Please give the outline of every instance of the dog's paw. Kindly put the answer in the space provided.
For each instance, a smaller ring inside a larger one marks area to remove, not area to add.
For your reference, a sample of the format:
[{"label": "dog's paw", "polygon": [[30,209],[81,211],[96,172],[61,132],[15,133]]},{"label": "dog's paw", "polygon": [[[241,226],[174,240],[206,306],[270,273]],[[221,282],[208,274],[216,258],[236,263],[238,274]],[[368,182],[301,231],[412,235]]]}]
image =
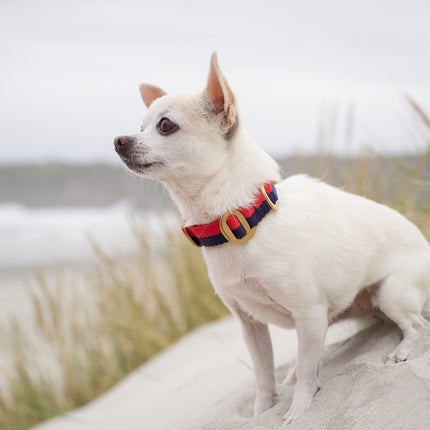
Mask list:
[{"label": "dog's paw", "polygon": [[297,420],[300,416],[302,416],[305,411],[310,405],[306,406],[302,405],[304,406],[296,405],[297,406],[292,405],[288,411],[283,417],[284,421],[283,425],[285,426],[290,424]]},{"label": "dog's paw", "polygon": [[274,403],[274,398],[277,394],[268,394],[270,395],[257,396],[254,406],[254,416],[258,416],[259,415],[265,411],[273,407]]},{"label": "dog's paw", "polygon": [[302,416],[305,411],[311,406],[313,399],[314,395],[319,389],[318,385],[312,384],[308,385],[304,385],[296,386],[294,394],[292,403],[289,410],[283,417],[284,421],[284,426],[292,423]]},{"label": "dog's paw", "polygon": [[396,364],[399,363],[404,362],[407,360],[407,356],[409,356],[405,353],[393,351],[393,352],[387,355],[385,359],[385,364],[389,364],[392,363]]}]

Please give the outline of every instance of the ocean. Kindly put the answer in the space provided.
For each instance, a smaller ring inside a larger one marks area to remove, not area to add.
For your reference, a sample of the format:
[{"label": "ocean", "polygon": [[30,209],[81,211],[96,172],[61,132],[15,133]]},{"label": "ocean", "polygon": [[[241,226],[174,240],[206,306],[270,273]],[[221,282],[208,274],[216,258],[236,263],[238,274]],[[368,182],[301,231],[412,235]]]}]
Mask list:
[{"label": "ocean", "polygon": [[69,263],[89,262],[95,259],[93,243],[97,244],[101,249],[109,254],[126,254],[136,249],[136,241],[133,235],[133,225],[138,223],[139,216],[146,219],[150,216],[136,210],[126,203],[119,203],[106,207],[74,207],[70,208],[58,207],[32,208],[12,203],[0,205],[0,274],[13,274],[24,270],[65,265]]}]

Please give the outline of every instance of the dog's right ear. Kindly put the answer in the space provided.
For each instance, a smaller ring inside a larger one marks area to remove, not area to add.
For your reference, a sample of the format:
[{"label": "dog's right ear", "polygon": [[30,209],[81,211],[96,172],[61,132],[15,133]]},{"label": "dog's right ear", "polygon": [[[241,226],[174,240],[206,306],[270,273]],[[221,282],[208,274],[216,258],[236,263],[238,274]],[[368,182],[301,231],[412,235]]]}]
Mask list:
[{"label": "dog's right ear", "polygon": [[225,131],[225,135],[228,139],[233,134],[237,127],[238,123],[238,117],[235,98],[233,93],[218,64],[217,55],[215,51],[211,57],[210,67],[207,85],[203,93],[203,98],[208,101],[210,109],[217,115],[221,116],[222,119],[221,124]]},{"label": "dog's right ear", "polygon": [[154,85],[150,84],[143,83],[139,85],[139,88],[142,99],[145,104],[148,109],[153,102],[153,101],[167,94],[167,93],[160,88]]}]

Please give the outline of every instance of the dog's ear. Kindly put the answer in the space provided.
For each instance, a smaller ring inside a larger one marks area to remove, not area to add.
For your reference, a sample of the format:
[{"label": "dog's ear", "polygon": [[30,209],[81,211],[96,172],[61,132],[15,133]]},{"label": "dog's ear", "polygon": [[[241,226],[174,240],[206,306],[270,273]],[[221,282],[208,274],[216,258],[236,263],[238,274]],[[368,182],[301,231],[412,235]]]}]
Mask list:
[{"label": "dog's ear", "polygon": [[154,85],[150,84],[143,83],[139,85],[139,88],[142,99],[145,104],[148,109],[153,102],[153,101],[167,94],[167,93],[160,88]]},{"label": "dog's ear", "polygon": [[238,118],[234,94],[233,93],[219,66],[216,52],[214,52],[211,57],[209,74],[206,88],[203,93],[203,97],[208,103],[211,110],[222,117],[221,125],[225,128],[225,134],[227,138],[232,135],[238,124]]}]

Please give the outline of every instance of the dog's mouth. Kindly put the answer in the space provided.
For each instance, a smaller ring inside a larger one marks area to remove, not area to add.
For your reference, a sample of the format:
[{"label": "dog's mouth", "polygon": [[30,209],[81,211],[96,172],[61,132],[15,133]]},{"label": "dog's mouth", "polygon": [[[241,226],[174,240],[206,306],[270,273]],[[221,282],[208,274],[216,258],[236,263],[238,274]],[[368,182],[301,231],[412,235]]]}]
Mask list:
[{"label": "dog's mouth", "polygon": [[162,165],[163,163],[159,161],[151,161],[145,162],[140,156],[136,156],[133,151],[125,150],[121,147],[116,146],[115,149],[122,161],[127,167],[129,169],[138,173],[142,173],[148,170]]},{"label": "dog's mouth", "polygon": [[122,160],[130,170],[146,170],[152,167],[160,166],[164,163],[156,161],[145,163],[140,163],[122,156],[121,157]]}]

